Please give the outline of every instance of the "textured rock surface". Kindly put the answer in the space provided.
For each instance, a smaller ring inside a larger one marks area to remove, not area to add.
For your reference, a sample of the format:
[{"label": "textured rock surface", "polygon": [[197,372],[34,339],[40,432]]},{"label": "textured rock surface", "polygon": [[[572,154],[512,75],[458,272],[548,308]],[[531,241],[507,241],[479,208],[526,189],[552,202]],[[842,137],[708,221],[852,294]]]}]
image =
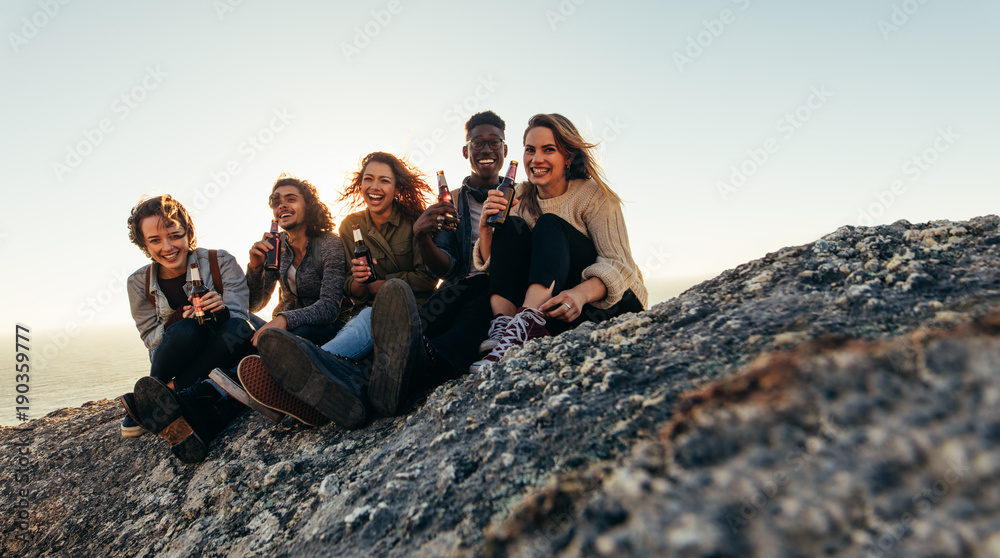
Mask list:
[{"label": "textured rock surface", "polygon": [[413,404],[409,413],[356,431],[271,424],[247,413],[225,431],[204,463],[187,467],[171,457],[162,440],[149,436],[124,442],[118,436],[119,407],[109,400],[57,412],[26,425],[34,430],[0,429],[0,480],[6,493],[25,484],[15,482],[17,442],[30,447],[30,545],[16,539],[15,513],[4,514],[2,554],[181,556],[203,555],[565,555],[790,556],[823,555],[947,556],[998,555],[1000,542],[1000,496],[994,488],[1000,475],[1000,343],[994,318],[967,325],[1000,303],[1000,219],[993,216],[966,221],[841,229],[812,244],[784,249],[729,271],[645,312],[530,343],[498,367],[448,383]]}]

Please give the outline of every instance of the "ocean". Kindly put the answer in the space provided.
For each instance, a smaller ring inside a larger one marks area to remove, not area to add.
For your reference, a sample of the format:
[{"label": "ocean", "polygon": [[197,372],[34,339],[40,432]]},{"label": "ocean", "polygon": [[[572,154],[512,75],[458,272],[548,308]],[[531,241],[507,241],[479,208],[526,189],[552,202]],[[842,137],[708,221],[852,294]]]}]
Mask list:
[{"label": "ocean", "polygon": [[[22,363],[16,361],[15,339],[13,334],[3,336],[10,351],[3,357],[13,364],[9,373],[0,378],[0,425],[20,425],[17,407],[29,407],[24,412],[28,419],[40,418],[55,410],[67,407],[78,407],[89,401],[113,398],[132,390],[136,381],[149,373],[148,352],[142,343],[134,326],[130,324],[104,326],[95,326],[80,330],[71,336],[63,332],[29,331],[28,351],[29,377],[26,384],[18,380],[15,367]],[[650,307],[673,297],[708,277],[652,279],[646,281]],[[16,398],[22,394],[28,398],[27,404],[18,404]]]},{"label": "ocean", "polygon": [[[149,372],[148,353],[133,325],[113,325],[109,326],[95,326],[79,330],[70,335],[65,332],[28,331],[28,349],[19,351],[28,355],[28,382],[19,381],[15,367],[25,363],[16,361],[15,335],[4,335],[8,351],[5,357],[12,365],[9,373],[0,378],[0,425],[20,425],[17,407],[29,407],[25,413],[29,419],[39,418],[55,410],[66,407],[79,407],[85,402],[115,397],[131,390],[137,380]],[[19,405],[16,398],[20,395],[27,396],[27,403]]]}]

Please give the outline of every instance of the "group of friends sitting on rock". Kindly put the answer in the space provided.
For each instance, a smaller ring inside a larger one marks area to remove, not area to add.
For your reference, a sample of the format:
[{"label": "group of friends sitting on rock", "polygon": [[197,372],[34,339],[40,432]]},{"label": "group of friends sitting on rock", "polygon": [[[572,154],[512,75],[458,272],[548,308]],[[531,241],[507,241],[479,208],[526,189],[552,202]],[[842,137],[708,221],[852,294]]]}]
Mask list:
[{"label": "group of friends sitting on rock", "polygon": [[[488,219],[506,208],[508,199],[497,189],[508,150],[504,121],[491,110],[470,117],[462,152],[472,168],[450,199],[426,206],[434,191],[414,166],[391,154],[377,151],[364,157],[340,197],[361,210],[344,217],[337,231],[331,213],[310,182],[282,174],[267,198],[281,232],[266,235],[251,246],[245,271],[228,251],[197,248],[195,226],[186,208],[169,194],[146,199],[133,208],[128,220],[129,238],[152,261],[129,276],[128,289],[131,312],[151,360],[150,373],[119,399],[127,412],[120,429],[126,438],[153,432],[170,442],[174,454],[186,463],[204,460],[210,442],[247,406],[276,422],[288,415],[311,427],[331,422],[348,429],[363,427],[373,415],[397,416],[415,396],[463,374],[500,361],[510,349],[532,339],[561,333],[586,321],[598,322],[647,307],[647,292],[631,251],[619,197],[613,192],[595,155],[596,145],[585,140],[569,120],[558,114],[539,114],[530,118],[523,136],[523,164],[528,180],[517,184],[505,223],[492,227]],[[269,322],[253,314],[267,306],[277,284],[279,300]],[[354,258],[358,232],[372,258]],[[271,250],[280,254],[276,266],[264,266]]]}]

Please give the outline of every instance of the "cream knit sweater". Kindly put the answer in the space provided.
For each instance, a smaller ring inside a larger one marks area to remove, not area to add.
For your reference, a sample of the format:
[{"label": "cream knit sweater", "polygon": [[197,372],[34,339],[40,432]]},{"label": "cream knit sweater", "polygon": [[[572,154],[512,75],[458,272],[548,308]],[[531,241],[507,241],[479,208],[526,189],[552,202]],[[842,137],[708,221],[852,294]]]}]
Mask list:
[{"label": "cream knit sweater", "polygon": [[[595,276],[604,283],[607,292],[605,298],[591,303],[595,307],[603,309],[609,308],[620,301],[626,290],[631,289],[642,304],[643,308],[647,308],[647,292],[639,269],[632,257],[627,231],[620,205],[608,199],[597,183],[590,179],[570,180],[566,193],[554,198],[538,200],[543,214],[552,213],[562,218],[593,242],[598,255],[596,262],[583,270],[581,282]],[[478,240],[473,250],[474,264],[477,269],[485,271],[489,266],[489,258],[484,261]],[[511,214],[522,218],[533,228],[537,220],[524,210],[524,204],[519,203],[511,209]],[[517,184],[515,198],[524,191],[524,184]]]}]

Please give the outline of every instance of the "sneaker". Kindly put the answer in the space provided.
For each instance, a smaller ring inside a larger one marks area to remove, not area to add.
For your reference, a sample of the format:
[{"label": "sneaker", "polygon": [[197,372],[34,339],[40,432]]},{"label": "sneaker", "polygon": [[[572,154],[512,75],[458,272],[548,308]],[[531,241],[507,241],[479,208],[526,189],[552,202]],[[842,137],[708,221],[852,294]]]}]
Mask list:
[{"label": "sneaker", "polygon": [[393,416],[398,413],[408,393],[414,370],[425,354],[420,319],[415,298],[408,284],[399,279],[389,279],[382,285],[373,303],[371,316],[373,343],[373,366],[368,392],[370,404],[382,415]]},{"label": "sneaker", "polygon": [[243,405],[256,411],[272,422],[278,423],[284,418],[284,414],[262,404],[252,398],[238,381],[232,378],[220,368],[215,368],[209,374],[209,379],[211,380],[231,397],[239,402]]},{"label": "sneaker", "polygon": [[289,393],[276,383],[267,371],[258,355],[251,355],[243,358],[238,367],[238,376],[248,395],[259,405],[277,412],[284,413],[309,426],[322,426],[330,420],[311,407]]},{"label": "sneaker", "polygon": [[549,336],[550,334],[546,328],[546,319],[540,311],[534,308],[518,308],[518,313],[512,318],[499,342],[485,358],[473,364],[470,368],[470,372],[477,372],[487,363],[491,362],[495,363],[500,362],[510,348],[522,345],[531,339]]},{"label": "sneaker", "polygon": [[148,431],[141,427],[135,419],[136,415],[135,400],[133,393],[126,393],[116,399],[121,402],[126,412],[126,415],[121,424],[120,430],[123,438],[132,438],[141,436]]},{"label": "sneaker", "polygon": [[505,330],[513,318],[502,314],[499,314],[491,320],[488,336],[488,338],[481,343],[479,347],[479,352],[481,355],[492,351],[497,345],[502,337]]},{"label": "sneaker", "polygon": [[360,369],[348,359],[334,356],[308,341],[281,329],[271,328],[263,331],[257,341],[262,363],[273,380],[288,393],[342,427],[353,429],[362,427],[367,421],[367,412],[362,397],[362,379]]},{"label": "sneaker", "polygon": [[157,379],[146,375],[135,384],[134,394],[138,423],[145,429],[156,434],[170,443],[173,454],[186,463],[201,462],[207,455],[208,447],[182,412],[182,402],[175,392]]}]

